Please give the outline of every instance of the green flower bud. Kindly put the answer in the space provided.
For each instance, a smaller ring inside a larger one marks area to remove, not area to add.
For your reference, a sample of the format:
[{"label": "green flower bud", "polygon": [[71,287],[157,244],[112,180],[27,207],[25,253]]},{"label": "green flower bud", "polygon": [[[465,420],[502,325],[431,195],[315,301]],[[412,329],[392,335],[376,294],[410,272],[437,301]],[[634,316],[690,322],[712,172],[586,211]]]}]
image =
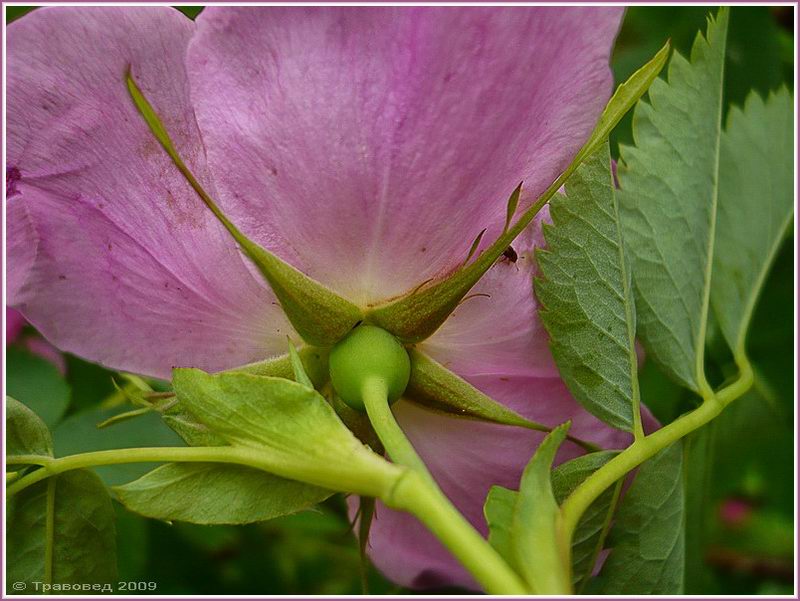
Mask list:
[{"label": "green flower bud", "polygon": [[330,353],[329,364],[332,384],[341,399],[351,407],[361,411],[365,410],[362,394],[364,383],[369,380],[378,379],[383,381],[388,392],[388,403],[396,401],[405,391],[410,375],[410,361],[407,351],[393,335],[377,326],[363,325],[356,328],[334,346]]}]

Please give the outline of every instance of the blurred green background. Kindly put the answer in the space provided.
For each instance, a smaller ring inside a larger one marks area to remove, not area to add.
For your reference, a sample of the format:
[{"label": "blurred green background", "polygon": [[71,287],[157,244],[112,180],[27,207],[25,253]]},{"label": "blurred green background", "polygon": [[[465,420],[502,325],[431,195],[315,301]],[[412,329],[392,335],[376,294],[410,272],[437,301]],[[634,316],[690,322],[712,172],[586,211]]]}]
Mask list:
[{"label": "blurred green background", "polygon": [[[749,344],[758,377],[754,390],[731,406],[717,421],[694,436],[687,445],[687,477],[692,492],[687,509],[687,592],[694,594],[791,594],[794,567],[793,534],[794,453],[793,446],[794,404],[793,275],[792,235],[785,242],[759,305]],[[315,511],[245,527],[209,527],[161,523],[140,518],[117,506],[120,579],[158,582],[157,594],[356,594],[362,591],[359,554],[341,498],[334,498]],[[7,350],[8,393],[29,405],[53,428],[57,455],[115,447],[175,444],[178,438],[153,415],[100,430],[95,425],[104,419],[129,408],[112,382],[126,383],[115,373],[67,355],[64,375],[51,363],[30,352],[26,344],[38,336],[29,328]],[[731,12],[725,94],[729,103],[741,104],[751,88],[762,94],[783,84],[792,87],[794,30],[792,7],[734,7]],[[615,76],[620,82],[651,57],[666,40],[686,56],[698,30],[704,30],[708,7],[629,7],[612,60]],[[695,400],[647,364],[642,375],[643,397],[660,421],[667,422],[693,406]],[[152,467],[136,465],[98,469],[105,481],[112,484],[129,481]],[[730,358],[711,334],[712,374],[720,381],[730,372]],[[383,579],[374,569],[367,570],[370,594],[407,593]],[[614,131],[613,145],[630,142],[630,116]],[[8,23],[34,8],[6,6]],[[196,17],[202,7],[180,7],[189,17]]]}]

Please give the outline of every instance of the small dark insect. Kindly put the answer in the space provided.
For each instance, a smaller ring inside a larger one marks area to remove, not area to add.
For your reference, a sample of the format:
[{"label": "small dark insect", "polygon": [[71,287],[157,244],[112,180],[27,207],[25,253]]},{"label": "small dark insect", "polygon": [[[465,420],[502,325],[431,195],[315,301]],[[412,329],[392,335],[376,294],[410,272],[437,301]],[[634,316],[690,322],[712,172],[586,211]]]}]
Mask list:
[{"label": "small dark insect", "polygon": [[518,255],[511,245],[503,253],[503,258],[507,260],[512,263],[516,263],[518,259]]}]

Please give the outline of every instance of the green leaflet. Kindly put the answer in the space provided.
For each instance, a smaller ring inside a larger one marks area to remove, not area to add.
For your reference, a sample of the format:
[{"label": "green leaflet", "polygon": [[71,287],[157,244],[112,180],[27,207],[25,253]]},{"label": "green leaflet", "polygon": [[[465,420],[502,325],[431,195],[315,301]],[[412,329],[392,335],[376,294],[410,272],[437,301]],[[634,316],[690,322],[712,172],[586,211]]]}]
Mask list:
[{"label": "green leaflet", "polygon": [[[665,63],[669,49],[666,45],[648,62],[619,87],[607,105],[590,137],[568,167],[521,217],[471,263],[462,267],[445,279],[416,289],[406,296],[370,310],[366,317],[369,322],[388,330],[404,342],[412,343],[424,340],[440,327],[469,291],[531,221],[538,211],[556,192],[587,156],[591,155],[607,138],[610,132],[623,116],[645,92]],[[507,217],[516,210],[517,198],[520,192],[518,187],[511,193],[507,208]]]},{"label": "green leaflet", "polygon": [[32,354],[28,351],[20,348],[11,347],[6,349],[7,394],[19,400],[38,415],[48,427],[53,427],[63,416],[69,404],[70,394],[69,386],[55,365],[43,358]]},{"label": "green leaflet", "polygon": [[633,119],[634,147],[622,147],[619,175],[621,186],[619,197],[625,239],[630,253],[633,271],[639,334],[650,356],[675,378],[699,394],[711,392],[704,373],[704,352],[718,195],[723,71],[729,10],[721,8],[716,19],[709,19],[708,41],[698,34],[692,50],[691,63],[678,54],[673,55],[669,68],[669,83],[659,79],[649,89],[649,102],[638,102]]},{"label": "green leaflet", "polygon": [[[199,422],[176,398],[172,402],[161,406],[157,409],[162,415],[163,420],[191,446],[218,446],[227,444],[223,439],[216,435],[205,425]],[[239,372],[257,375],[278,377],[290,379],[294,377],[295,369],[301,366],[294,365],[290,354],[281,356],[227,370],[223,373],[234,373]],[[328,381],[327,350],[309,346],[304,346],[296,351],[304,371],[316,388],[320,388]]]},{"label": "green leaflet", "polygon": [[173,373],[173,384],[178,398],[184,409],[226,442],[246,452],[250,452],[274,474],[334,490],[381,497],[389,491],[403,471],[363,446],[341,422],[332,408],[316,390],[289,380],[234,372],[211,375],[196,369],[176,369]]},{"label": "green leaflet", "polygon": [[488,541],[511,567],[519,571],[512,547],[512,522],[519,492],[495,485],[490,490],[484,505],[484,513],[489,530]]},{"label": "green leaflet", "polygon": [[674,595],[683,593],[684,571],[684,493],[682,463],[682,444],[678,442],[660,452],[641,466],[632,485],[621,502],[610,537],[611,552],[597,580],[590,589],[590,593],[622,595]]},{"label": "green leaflet", "polygon": [[[616,506],[616,491],[612,488],[604,492],[589,508],[582,517],[574,534],[571,548],[573,584],[578,586],[589,577],[596,562],[598,553],[602,549],[610,518]],[[484,508],[484,512],[489,529],[489,542],[513,567],[518,565],[512,549],[512,521],[519,493],[499,486],[493,486],[489,491]],[[583,480],[613,457],[617,453],[610,451],[602,451],[585,455],[564,463],[553,470],[551,475],[553,495],[557,503],[561,503]]]},{"label": "green leaflet", "polygon": [[792,98],[787,89],[783,88],[769,96],[765,103],[755,92],[749,96],[743,110],[732,107],[721,139],[719,200],[711,295],[711,302],[725,339],[739,359],[744,355],[746,334],[755,305],[767,274],[793,216],[793,135],[794,131]]},{"label": "green leaflet", "polygon": [[289,480],[244,466],[209,463],[171,463],[159,467],[133,482],[114,488],[119,500],[129,509],[147,517],[170,521],[183,521],[199,524],[241,524],[264,521],[310,508],[334,494],[324,489]]},{"label": "green leaflet", "polygon": [[6,396],[6,452],[8,464],[25,465],[31,465],[29,461],[14,460],[15,457],[27,456],[49,458],[53,457],[53,444],[51,435],[46,425],[33,411],[12,397]]},{"label": "green leaflet", "polygon": [[[55,585],[84,584],[114,584],[117,577],[115,529],[115,515],[110,496],[98,477],[87,470],[78,470],[55,476],[31,486],[9,499],[7,519],[7,581],[26,583],[26,593],[38,594],[34,583],[39,582],[39,596],[42,584]],[[8,593],[17,592],[9,588]]]},{"label": "green leaflet", "polygon": [[[571,551],[572,563],[572,580],[578,594],[591,575],[597,561],[598,556],[604,545],[610,522],[617,505],[619,489],[612,487],[603,492],[589,507],[580,519],[573,535]],[[556,467],[552,473],[553,494],[558,504],[562,503],[586,478],[616,455],[615,451],[602,451],[581,456]]]},{"label": "green leaflet", "polygon": [[245,236],[225,215],[203,188],[183,161],[173,144],[160,118],[138,87],[131,74],[126,73],[126,84],[134,103],[153,134],[190,185],[240,246],[243,251],[259,270],[269,284],[281,304],[282,309],[304,341],[318,345],[332,345],[340,339],[362,319],[362,310],[280,259]]},{"label": "green leaflet", "polygon": [[553,493],[551,481],[551,468],[555,455],[569,428],[569,422],[553,430],[542,442],[523,473],[511,523],[511,548],[515,563],[535,594],[564,594],[571,591],[568,542],[564,538],[561,531],[561,514]]},{"label": "green leaflet", "polygon": [[537,249],[536,257],[542,274],[535,282],[536,295],[543,306],[540,314],[551,339],[550,346],[562,377],[577,400],[591,413],[615,428],[642,433],[635,343],[636,317],[631,288],[631,274],[622,236],[618,207],[611,171],[608,145],[604,143],[575,173],[567,182],[565,195],[551,200],[552,225],[543,226],[548,250]]}]

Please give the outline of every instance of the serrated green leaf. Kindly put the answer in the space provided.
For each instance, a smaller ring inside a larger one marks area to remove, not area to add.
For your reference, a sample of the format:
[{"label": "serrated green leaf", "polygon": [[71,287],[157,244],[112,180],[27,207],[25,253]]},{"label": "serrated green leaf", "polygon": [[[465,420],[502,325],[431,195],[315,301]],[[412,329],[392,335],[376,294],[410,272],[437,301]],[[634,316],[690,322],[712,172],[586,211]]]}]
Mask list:
[{"label": "serrated green leaf", "polygon": [[242,466],[211,463],[171,463],[159,467],[133,482],[113,488],[119,500],[130,510],[150,518],[171,521],[183,521],[198,524],[243,524],[262,521],[308,509],[332,495],[331,491],[275,476],[259,470]]},{"label": "serrated green leaf", "polygon": [[[14,457],[29,456],[40,456],[46,459],[53,457],[53,444],[51,435],[49,430],[42,420],[31,410],[14,398],[6,396],[6,451],[7,463],[20,465],[20,461],[15,461]],[[31,465],[23,461],[22,465]]]},{"label": "serrated green leaf", "polygon": [[[619,496],[619,487],[611,487],[602,493],[581,516],[572,538],[571,554],[572,560],[572,581],[576,588],[576,592],[580,594],[582,586],[590,576],[597,562],[598,557],[604,546],[605,539]],[[553,470],[552,475],[553,493],[557,503],[561,504],[583,481],[617,454],[613,451],[603,451],[584,455],[564,463]]]},{"label": "serrated green leaf", "polygon": [[537,297],[542,305],[541,318],[550,336],[550,347],[562,377],[575,398],[591,413],[610,425],[623,430],[641,432],[637,360],[635,345],[636,315],[632,296],[630,267],[623,241],[608,147],[606,143],[583,163],[566,183],[566,195],[552,199],[550,214],[554,225],[543,228],[548,250],[537,250],[536,257],[542,275],[534,281]]},{"label": "serrated green leaf", "polygon": [[7,518],[7,583],[25,583],[27,593],[36,594],[35,582],[41,595],[41,585],[102,584],[115,583],[117,578],[115,527],[115,515],[110,496],[99,478],[90,471],[78,470],[52,477],[27,488],[9,499]]},{"label": "serrated green leaf", "polygon": [[7,394],[19,400],[40,417],[48,427],[53,427],[63,416],[69,404],[70,390],[66,381],[55,365],[43,358],[21,348],[10,347],[6,349],[6,379]]},{"label": "serrated green leaf", "polygon": [[[405,296],[369,310],[365,320],[389,331],[405,343],[415,343],[424,340],[440,327],[471,289],[533,219],[537,212],[556,192],[587,156],[591,155],[607,138],[609,134],[623,116],[647,90],[662,68],[670,51],[667,44],[651,60],[632,75],[626,82],[619,86],[602,113],[595,128],[587,141],[568,167],[521,217],[471,263],[456,271],[448,277],[415,290]],[[511,199],[520,192],[518,187],[511,195]]]},{"label": "serrated green leaf", "polygon": [[634,147],[621,147],[622,163],[618,172],[621,188],[619,196],[625,239],[632,261],[639,334],[650,356],[683,385],[701,394],[710,390],[704,375],[704,352],[719,183],[719,162],[725,44],[729,11],[722,7],[716,19],[709,20],[707,41],[699,33],[692,50],[691,63],[676,53],[670,62],[668,80],[655,80],[649,91],[649,102],[638,102],[633,119]]},{"label": "serrated green leaf", "polygon": [[678,442],[660,452],[640,467],[633,483],[621,502],[609,540],[612,549],[591,592],[618,595],[675,595],[683,593],[684,571],[684,492],[682,462],[682,444]]},{"label": "serrated green leaf", "polygon": [[531,587],[534,594],[563,594],[571,590],[568,544],[561,531],[561,514],[553,493],[551,478],[551,467],[557,451],[566,436],[569,422],[553,430],[542,442],[523,473],[511,524],[511,548],[516,565]]},{"label": "serrated green leaf", "polygon": [[720,158],[720,185],[711,294],[711,302],[723,334],[732,350],[739,356],[744,356],[746,334],[755,305],[768,272],[793,217],[794,208],[793,101],[787,89],[783,88],[764,101],[754,92],[748,97],[743,110],[735,107],[730,111],[726,128],[722,134]]},{"label": "serrated green leaf", "polygon": [[126,85],[134,103],[153,134],[172,160],[176,167],[210,210],[227,230],[270,285],[283,310],[297,332],[306,342],[317,345],[333,345],[364,318],[361,309],[274,255],[248,238],[228,219],[185,164],[173,144],[159,116],[142,93],[131,74],[126,74]]},{"label": "serrated green leaf", "polygon": [[404,470],[388,462],[364,446],[342,423],[332,408],[317,391],[289,380],[234,372],[211,375],[196,369],[174,369],[173,384],[179,401],[188,412],[231,445],[253,450],[263,463],[270,462],[271,472],[283,477],[300,480],[333,490],[378,496],[386,494]]}]

